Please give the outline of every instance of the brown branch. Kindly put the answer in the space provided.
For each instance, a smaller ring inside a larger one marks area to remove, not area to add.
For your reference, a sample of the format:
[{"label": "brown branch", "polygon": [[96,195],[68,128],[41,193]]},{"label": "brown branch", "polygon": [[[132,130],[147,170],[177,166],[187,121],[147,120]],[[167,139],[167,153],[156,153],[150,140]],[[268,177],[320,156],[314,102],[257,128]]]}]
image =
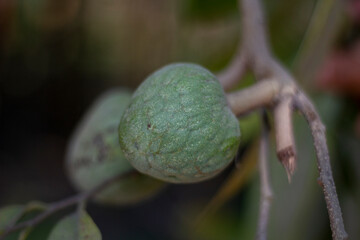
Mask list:
[{"label": "brown branch", "polygon": [[295,84],[291,76],[277,61],[272,55],[268,43],[267,35],[265,27],[265,22],[261,2],[258,0],[238,0],[242,16],[243,36],[243,42],[244,50],[247,54],[249,63],[249,67],[254,73],[257,80],[267,79],[275,77],[280,82],[289,84],[290,83]]},{"label": "brown branch", "polygon": [[260,176],[261,197],[260,199],[258,223],[256,239],[259,240],[267,240],[267,230],[269,218],[270,209],[273,195],[270,182],[268,162],[269,150],[269,123],[265,112],[263,112],[262,127],[262,132],[260,144],[259,164]]},{"label": "brown branch", "polygon": [[313,105],[305,95],[299,92],[295,99],[295,105],[304,116],[309,124],[312,134],[317,157],[318,169],[320,173],[320,184],[323,190],[330,220],[330,224],[332,232],[333,239],[348,239],[348,236],[345,230],[344,226],[339,202],[336,191],[335,184],[333,179],[330,161],[326,139],[325,128],[320,118]]},{"label": "brown branch", "polygon": [[108,186],[114,182],[118,180],[130,176],[128,175],[139,174],[135,171],[131,171],[120,175],[118,175],[105,181],[101,184],[94,188],[86,192],[80,193],[74,196],[49,204],[49,207],[42,213],[31,219],[27,221],[21,222],[19,224],[11,226],[4,231],[0,236],[0,240],[2,240],[11,233],[25,228],[29,228],[33,227],[41,222],[50,216],[54,213],[76,204],[81,203],[86,201],[103,190]]},{"label": "brown branch", "polygon": [[246,72],[247,68],[247,64],[246,60],[247,58],[245,54],[241,52],[241,49],[235,56],[230,63],[224,70],[217,74],[219,81],[225,90],[229,90],[237,84],[238,84],[243,77]]},{"label": "brown branch", "polygon": [[247,0],[239,0],[239,9],[241,13],[242,17],[243,42],[242,42],[244,49],[248,55],[251,60],[251,63],[254,64],[254,60],[258,61],[258,58],[261,54],[261,57],[267,60],[271,60],[271,54],[269,49],[267,35],[265,32],[264,24],[265,22],[264,18],[261,4],[259,1]]},{"label": "brown branch", "polygon": [[[333,238],[337,240],[347,239],[347,234],[345,231],[340,207],[331,170],[330,162],[323,125],[315,109],[307,97],[296,84],[293,78],[272,56],[268,43],[263,12],[260,0],[239,0],[239,6],[241,6],[242,24],[243,26],[242,39],[243,52],[248,59],[246,61],[250,70],[252,70],[257,80],[270,79],[276,79],[280,85],[280,94],[276,97],[281,101],[278,106],[280,112],[285,111],[285,119],[278,113],[275,121],[279,121],[277,129],[285,127],[281,132],[281,139],[280,144],[286,146],[286,142],[290,141],[290,146],[294,146],[293,141],[291,125],[291,119],[289,110],[292,100],[296,100],[297,106],[306,118],[312,131],[318,162],[318,167],[322,184],[329,215]],[[228,97],[229,104],[232,109],[236,109],[233,105],[236,101],[232,100]],[[292,170],[292,163],[288,167],[290,173]],[[280,123],[285,120],[285,125]],[[290,98],[284,98],[287,94]],[[274,102],[273,98],[268,102]],[[259,97],[263,99],[267,98]]]},{"label": "brown branch", "polygon": [[[268,43],[267,35],[264,26],[265,21],[264,18],[261,4],[259,1],[245,0],[238,0],[239,9],[242,16],[242,33],[238,47],[237,53],[227,67],[221,72],[218,75],[219,80],[225,90],[229,90],[230,89],[240,82],[241,79],[248,69],[252,70],[258,80],[271,78],[275,69],[277,74],[282,76],[276,80],[282,82],[288,82],[290,78],[292,83],[293,81],[291,75],[286,72],[281,66],[272,56]],[[287,80],[283,81],[285,77]]]}]

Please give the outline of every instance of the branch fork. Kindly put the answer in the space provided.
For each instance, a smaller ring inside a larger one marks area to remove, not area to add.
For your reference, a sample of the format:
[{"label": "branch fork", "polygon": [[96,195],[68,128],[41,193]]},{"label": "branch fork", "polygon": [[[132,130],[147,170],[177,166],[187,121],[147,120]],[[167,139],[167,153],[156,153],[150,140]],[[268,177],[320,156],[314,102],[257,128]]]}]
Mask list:
[{"label": "branch fork", "polygon": [[[268,43],[262,7],[260,0],[238,0],[240,10],[242,18],[242,30],[241,41],[237,53],[226,69],[217,76],[226,91],[238,84],[247,71],[252,71],[257,81],[253,86],[236,92],[228,93],[227,98],[230,107],[235,115],[239,116],[253,110],[261,108],[270,108],[273,112],[277,156],[287,172],[289,183],[296,167],[296,146],[294,140],[292,118],[293,113],[296,109],[305,117],[312,132],[320,176],[319,181],[324,193],[329,216],[333,239],[338,240],[349,239],[345,230],[341,211],[332,174],[330,160],[326,142],[325,128],[315,108],[310,100],[297,84],[293,77],[286,70],[272,55]],[[269,189],[268,174],[260,165],[260,170],[262,199],[260,205],[260,212],[257,239],[266,239],[266,228],[263,222],[267,223],[269,208],[268,202],[264,200],[266,195],[265,189]]]}]

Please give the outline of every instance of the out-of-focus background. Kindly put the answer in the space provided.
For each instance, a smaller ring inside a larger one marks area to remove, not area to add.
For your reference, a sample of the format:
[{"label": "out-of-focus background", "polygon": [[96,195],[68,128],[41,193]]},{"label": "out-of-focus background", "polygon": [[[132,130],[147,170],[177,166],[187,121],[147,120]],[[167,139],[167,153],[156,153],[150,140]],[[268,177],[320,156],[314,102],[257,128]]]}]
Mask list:
[{"label": "out-of-focus background", "polygon": [[[236,0],[151,0],[0,0],[0,206],[37,200],[51,202],[76,193],[65,174],[64,157],[68,140],[77,123],[96,97],[106,90],[118,86],[135,89],[149,73],[166,64],[177,61],[198,63],[216,72],[226,66],[236,50],[241,30]],[[326,125],[333,171],[347,230],[352,239],[360,239],[360,3],[355,0],[342,1],[332,0],[265,1],[271,43],[275,55],[292,71],[302,87],[310,94]],[[256,144],[259,133],[259,120],[251,115],[242,120],[243,141],[236,164],[231,165],[223,174],[211,180],[191,185],[170,185],[151,200],[132,206],[113,207],[89,204],[88,211],[100,229],[104,239],[202,239],[206,240],[253,239],[255,235],[259,198],[259,183],[256,165]],[[323,194],[317,183],[318,174],[310,133],[304,120],[298,115],[294,119],[298,158],[298,168],[290,185],[284,172],[272,149],[270,161],[274,198],[269,229],[269,239],[331,239],[331,234]],[[55,215],[35,229],[29,239],[45,239],[58,217],[64,215],[67,211]],[[251,83],[253,77],[247,76],[244,85]],[[246,175],[238,172],[246,167]],[[236,179],[240,173],[243,179]]]}]

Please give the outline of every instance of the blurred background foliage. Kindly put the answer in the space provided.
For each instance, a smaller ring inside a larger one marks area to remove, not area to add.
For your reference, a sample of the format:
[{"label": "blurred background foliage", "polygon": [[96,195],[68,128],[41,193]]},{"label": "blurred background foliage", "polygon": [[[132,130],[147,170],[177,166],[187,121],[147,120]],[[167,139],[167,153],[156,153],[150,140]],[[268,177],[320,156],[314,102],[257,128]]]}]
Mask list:
[{"label": "blurred background foliage", "polygon": [[[176,61],[199,63],[215,72],[225,67],[235,53],[241,33],[240,17],[235,0],[151,0],[62,0],[0,0],[0,205],[23,204],[35,199],[50,202],[75,194],[64,172],[64,157],[68,138],[82,115],[95,98],[107,89],[117,86],[135,89],[149,73],[168,63]],[[314,0],[274,1],[266,0],[265,4],[271,43],[275,54],[295,75],[299,82],[312,96],[327,127],[333,171],[347,229],[352,239],[360,239],[360,57],[360,3],[355,0]],[[253,114],[240,119],[243,137],[242,145],[235,163],[219,176],[209,181],[190,185],[171,185],[151,200],[131,207],[113,207],[90,204],[88,210],[101,231],[104,239],[253,239],[256,231],[259,197],[256,144],[259,133],[259,119]],[[310,133],[303,118],[296,116],[294,120],[298,153],[298,168],[292,183],[288,184],[286,174],[272,151],[270,161],[274,198],[269,229],[269,239],[330,239],[331,235],[323,195],[317,183],[317,168]],[[28,239],[45,239],[56,220],[56,215],[35,228]],[[241,87],[251,83],[253,77],[247,76]]]}]

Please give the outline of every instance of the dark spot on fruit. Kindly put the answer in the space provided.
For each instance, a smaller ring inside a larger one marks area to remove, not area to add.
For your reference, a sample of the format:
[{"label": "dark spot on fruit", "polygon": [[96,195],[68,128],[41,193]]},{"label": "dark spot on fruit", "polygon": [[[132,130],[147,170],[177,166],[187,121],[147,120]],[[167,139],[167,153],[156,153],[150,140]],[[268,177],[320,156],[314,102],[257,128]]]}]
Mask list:
[{"label": "dark spot on fruit", "polygon": [[205,173],[201,171],[201,169],[197,166],[195,164],[195,168],[198,174],[198,175],[202,176],[200,175],[205,175]]},{"label": "dark spot on fruit", "polygon": [[168,178],[176,179],[178,178],[174,175],[167,175]]}]

